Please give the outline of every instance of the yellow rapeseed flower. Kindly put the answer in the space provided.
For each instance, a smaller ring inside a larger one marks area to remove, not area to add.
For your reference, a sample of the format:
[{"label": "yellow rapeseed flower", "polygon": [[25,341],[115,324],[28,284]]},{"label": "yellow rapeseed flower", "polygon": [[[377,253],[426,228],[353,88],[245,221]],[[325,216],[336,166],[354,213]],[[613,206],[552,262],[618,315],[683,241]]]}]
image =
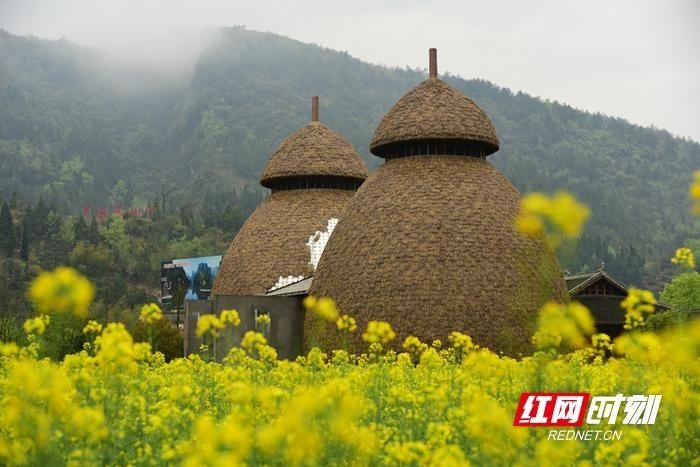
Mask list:
[{"label": "yellow rapeseed flower", "polygon": [[356,320],[352,317],[347,315],[343,315],[336,321],[336,325],[339,330],[349,332],[354,332],[357,328]]},{"label": "yellow rapeseed flower", "polygon": [[252,354],[257,350],[259,346],[266,345],[267,341],[263,334],[255,331],[247,331],[244,335],[242,340],[240,346],[250,354]]},{"label": "yellow rapeseed flower", "polygon": [[223,310],[219,316],[219,320],[224,324],[230,324],[235,327],[240,326],[240,319],[238,311],[234,309],[230,309],[228,310]]},{"label": "yellow rapeseed flower", "polygon": [[0,343],[0,356],[7,357],[15,355],[19,353],[20,349],[18,345],[13,342],[8,343]]},{"label": "yellow rapeseed flower", "polygon": [[582,348],[588,345],[588,339],[595,331],[594,322],[590,312],[585,306],[577,302],[573,302],[569,304],[560,304],[550,300],[541,308],[537,322],[537,329],[532,339],[536,347],[540,349],[553,348],[561,348],[565,350]]},{"label": "yellow rapeseed flower", "polygon": [[658,362],[662,357],[662,344],[659,335],[653,332],[644,332],[635,331],[628,333],[624,333],[615,339],[614,344],[616,353],[627,357],[636,360],[652,362]]},{"label": "yellow rapeseed flower", "polygon": [[366,332],[362,334],[363,340],[371,344],[374,343],[387,344],[395,339],[396,335],[388,322],[382,321],[369,321]]},{"label": "yellow rapeseed flower", "polygon": [[23,325],[23,328],[26,334],[38,334],[40,335],[44,333],[50,321],[49,315],[40,315],[36,317],[26,320]]},{"label": "yellow rapeseed flower", "polygon": [[106,421],[105,416],[101,408],[85,407],[78,407],[71,411],[68,418],[69,422],[68,425],[70,428],[72,436],[78,436],[93,442],[98,442],[104,440],[108,437],[109,431],[106,425]]},{"label": "yellow rapeseed flower", "polygon": [[445,363],[438,351],[438,350],[433,347],[429,347],[421,353],[419,359],[419,365],[426,367],[433,368],[437,368],[441,366]]},{"label": "yellow rapeseed flower", "polygon": [[325,320],[334,322],[338,320],[340,316],[340,313],[336,303],[332,298],[328,297],[322,297],[317,299],[314,306],[313,311],[318,315]]},{"label": "yellow rapeseed flower", "polygon": [[630,288],[627,297],[622,301],[620,305],[626,312],[626,316],[625,329],[631,329],[642,326],[645,321],[645,315],[653,313],[655,310],[656,300],[652,292],[648,290],[634,288]]},{"label": "yellow rapeseed flower", "polygon": [[542,234],[546,234],[548,241],[553,248],[557,247],[564,238],[573,238],[578,237],[584,224],[590,215],[590,211],[586,205],[580,203],[570,194],[566,192],[558,192],[551,196],[536,192],[526,195],[521,201],[520,210],[514,221],[517,230],[527,235],[533,236]]},{"label": "yellow rapeseed flower", "polygon": [[700,215],[700,170],[694,172],[693,181],[690,187],[689,192],[690,197],[693,204],[692,211],[695,215]]},{"label": "yellow rapeseed flower", "polygon": [[155,323],[163,318],[163,313],[161,309],[157,304],[153,303],[149,303],[142,306],[140,312],[139,319],[143,322],[150,325]]},{"label": "yellow rapeseed flower", "polygon": [[392,442],[387,444],[386,449],[388,455],[395,465],[420,465],[420,461],[428,454],[428,447],[422,442],[409,441],[404,443]]},{"label": "yellow rapeseed flower", "polygon": [[240,421],[234,413],[224,419],[218,426],[210,415],[204,415],[196,420],[193,439],[189,442],[185,451],[186,456],[181,464],[185,467],[220,466],[241,466],[246,464],[245,459],[252,445],[252,434],[248,426]]},{"label": "yellow rapeseed flower", "polygon": [[206,314],[200,316],[197,322],[196,331],[196,337],[202,337],[208,335],[215,337],[219,337],[219,332],[225,328],[225,324],[216,316],[212,314]]},{"label": "yellow rapeseed flower", "polygon": [[475,347],[470,336],[457,331],[453,331],[448,337],[448,339],[452,347],[459,350],[466,351],[471,350]]},{"label": "yellow rapeseed flower", "polygon": [[[479,452],[491,456],[491,465],[514,465],[520,449],[526,442],[529,432],[513,426],[512,412],[508,410],[500,403],[486,392],[487,388],[472,386],[465,387],[462,397],[465,415],[462,420],[463,426],[459,428],[479,447]],[[509,439],[508,443],[501,443],[501,439]]]},{"label": "yellow rapeseed flower", "polygon": [[593,348],[597,351],[604,354],[613,351],[614,347],[611,342],[611,339],[609,335],[604,333],[599,333],[591,336],[591,343]]},{"label": "yellow rapeseed flower", "polygon": [[410,335],[405,338],[402,347],[407,352],[412,356],[417,359],[428,347],[428,345],[424,343],[416,336]]},{"label": "yellow rapeseed flower", "polygon": [[257,355],[260,360],[267,363],[272,364],[276,362],[277,358],[277,351],[272,346],[265,344],[266,345],[261,345],[257,347]]},{"label": "yellow rapeseed flower", "polygon": [[133,345],[135,357],[136,360],[143,361],[150,361],[152,356],[152,348],[150,343],[140,342]]},{"label": "yellow rapeseed flower", "polygon": [[42,314],[59,313],[73,313],[78,316],[85,316],[92,301],[95,293],[93,284],[73,268],[65,267],[60,267],[50,271],[42,272],[32,283],[29,289],[29,298],[34,304],[38,312]]},{"label": "yellow rapeseed flower", "polygon": [[689,248],[684,247],[677,249],[674,256],[671,260],[672,263],[680,265],[688,268],[694,270],[696,265],[693,251]]},{"label": "yellow rapeseed flower", "polygon": [[90,320],[85,326],[82,331],[85,334],[100,334],[103,328],[103,326],[98,322],[94,320]]},{"label": "yellow rapeseed flower", "polygon": [[399,365],[408,364],[412,365],[418,363],[422,353],[429,348],[427,344],[422,342],[417,336],[409,335],[404,340],[402,347],[406,353],[399,354],[400,359],[404,359],[406,361]]},{"label": "yellow rapeseed flower", "polygon": [[270,324],[271,320],[269,314],[264,313],[266,314],[259,314],[256,318],[256,324],[259,325],[266,325]]},{"label": "yellow rapeseed flower", "polygon": [[[535,444],[535,453],[536,465],[578,465],[582,467],[586,464],[577,463],[576,460],[582,449],[582,443],[574,440],[564,442],[543,438]],[[603,464],[607,461],[602,460]]]},{"label": "yellow rapeseed flower", "polygon": [[304,306],[307,310],[312,311],[316,306],[318,302],[317,298],[311,295],[308,295],[308,296],[304,298],[303,303]]},{"label": "yellow rapeseed flower", "polygon": [[[608,335],[594,334],[591,314],[581,305],[549,303],[542,308],[534,341],[549,352],[514,358],[475,346],[467,334],[456,332],[428,346],[415,336],[406,337],[401,354],[381,347],[396,337],[388,322],[372,322],[364,335],[372,342],[360,356],[345,350],[312,348],[308,355],[281,361],[261,333],[249,332],[219,363],[215,350],[209,362],[195,354],[165,362],[163,354],[153,353],[149,343],[135,343],[122,323],[107,323],[89,350],[66,356],[61,363],[38,357],[39,339],[30,338],[28,347],[0,343],[0,465],[39,465],[53,462],[68,466],[104,464],[214,466],[257,465],[407,465],[444,466],[489,465],[694,465],[698,457],[696,428],[700,393],[700,320],[690,320],[659,332],[626,331],[611,344]],[[631,406],[622,406],[609,431],[623,428],[623,438],[597,443],[549,440],[547,431],[513,426],[515,408],[522,391],[572,391],[601,395],[663,395],[656,425],[632,427],[621,422]],[[653,310],[653,293],[633,289],[624,305],[642,316]],[[233,315],[223,314],[210,320],[205,336],[226,329]],[[652,449],[653,438],[673,440],[663,449]],[[554,350],[584,346],[590,346],[564,356]],[[351,326],[341,314],[332,326]],[[92,321],[85,330],[96,333],[100,325]]]},{"label": "yellow rapeseed flower", "polygon": [[313,368],[323,368],[327,359],[327,355],[318,347],[313,347],[308,353],[305,359],[306,365]]},{"label": "yellow rapeseed flower", "polygon": [[515,224],[520,232],[530,235],[535,235],[544,232],[545,226],[543,220],[543,214],[549,210],[550,202],[549,198],[542,193],[536,192],[527,195],[521,199],[520,210],[515,220]]},{"label": "yellow rapeseed flower", "polygon": [[137,352],[132,337],[126,329],[123,323],[109,323],[103,330],[101,335],[95,339],[96,350],[96,359],[106,370],[119,373],[118,372],[123,369],[133,373],[136,369],[136,362]]}]

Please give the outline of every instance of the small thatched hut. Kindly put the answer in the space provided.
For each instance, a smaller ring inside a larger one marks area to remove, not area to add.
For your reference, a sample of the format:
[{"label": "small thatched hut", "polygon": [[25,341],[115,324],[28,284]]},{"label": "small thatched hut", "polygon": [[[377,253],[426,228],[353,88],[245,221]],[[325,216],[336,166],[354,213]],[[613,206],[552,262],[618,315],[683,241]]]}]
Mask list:
[{"label": "small thatched hut", "polygon": [[[526,238],[513,230],[513,220],[519,208],[520,195],[516,189],[485,157],[497,151],[500,145],[494,128],[486,113],[473,101],[437,77],[436,52],[431,48],[430,77],[402,97],[388,112],[378,126],[370,145],[370,152],[387,160],[360,188],[348,207],[325,248],[311,286],[310,295],[334,297],[342,311],[355,317],[361,330],[371,320],[387,320],[397,332],[397,346],[410,334],[429,342],[436,338],[445,341],[450,331],[457,330],[470,334],[476,343],[512,354],[529,350],[537,312],[543,302],[550,298],[567,301],[567,293],[557,261],[543,239]],[[338,346],[339,332],[308,315],[305,324],[305,345]],[[359,333],[355,333],[354,344],[359,345]]]},{"label": "small thatched hut", "polygon": [[312,98],[312,121],[287,138],[272,154],[261,176],[261,184],[273,192],[263,201],[246,222],[234,239],[224,257],[212,291],[213,295],[262,295],[276,285],[281,277],[308,277],[312,271],[307,241],[315,232],[325,230],[330,218],[338,218],[357,189],[368,176],[366,165],[347,140],[318,121],[318,97]]}]

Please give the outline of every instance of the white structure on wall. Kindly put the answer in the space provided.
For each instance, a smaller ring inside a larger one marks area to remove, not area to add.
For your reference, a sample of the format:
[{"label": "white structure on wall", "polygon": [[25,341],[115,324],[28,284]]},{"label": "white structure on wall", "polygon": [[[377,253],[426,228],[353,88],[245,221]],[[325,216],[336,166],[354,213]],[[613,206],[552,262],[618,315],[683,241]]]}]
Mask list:
[{"label": "white structure on wall", "polygon": [[293,276],[280,276],[277,282],[274,286],[270,288],[268,292],[270,292],[285,286],[292,284],[301,280],[305,278],[305,276]]},{"label": "white structure on wall", "polygon": [[[317,231],[309,237],[307,244],[309,248],[310,257],[309,264],[313,265],[313,270],[315,271],[329,238],[338,222],[338,218],[330,218],[327,223],[327,227],[325,231]],[[267,291],[270,292],[302,280],[307,276],[293,276],[280,276],[276,284]]]},{"label": "white structure on wall", "polygon": [[310,259],[309,263],[313,266],[314,272],[316,269],[319,261],[327,243],[329,238],[338,222],[338,218],[329,218],[326,231],[317,231],[312,235],[309,238],[307,245],[310,251]]}]

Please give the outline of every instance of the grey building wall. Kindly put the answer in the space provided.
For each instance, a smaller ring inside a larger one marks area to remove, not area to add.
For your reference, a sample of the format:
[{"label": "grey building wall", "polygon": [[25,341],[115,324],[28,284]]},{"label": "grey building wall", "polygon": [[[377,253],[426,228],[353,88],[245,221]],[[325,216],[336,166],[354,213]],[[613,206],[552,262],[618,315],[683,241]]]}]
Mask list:
[{"label": "grey building wall", "polygon": [[201,340],[197,338],[195,333],[196,329],[197,321],[200,315],[213,313],[213,302],[209,300],[187,300],[184,307],[185,311],[185,315],[183,321],[183,333],[184,355],[186,356],[192,353],[197,353]]},{"label": "grey building wall", "polygon": [[212,313],[219,314],[222,310],[234,309],[238,311],[242,323],[233,329],[229,328],[217,341],[216,358],[219,360],[227,354],[231,347],[240,345],[241,340],[246,331],[255,330],[255,314],[269,314],[271,320],[268,339],[270,345],[276,349],[280,359],[288,359],[292,360],[303,353],[303,337],[304,309],[302,304],[303,296],[230,296],[216,295],[212,300],[202,301],[190,301],[186,303],[185,330],[185,355],[197,352],[202,341],[196,337],[195,333],[197,320],[201,314]]}]

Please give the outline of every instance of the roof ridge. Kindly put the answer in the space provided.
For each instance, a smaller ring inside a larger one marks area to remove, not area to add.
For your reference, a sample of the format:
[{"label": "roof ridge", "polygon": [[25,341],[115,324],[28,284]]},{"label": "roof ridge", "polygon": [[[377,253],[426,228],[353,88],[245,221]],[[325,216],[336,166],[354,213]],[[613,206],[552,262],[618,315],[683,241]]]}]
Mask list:
[{"label": "roof ridge", "polygon": [[603,271],[597,270],[599,271],[589,272],[580,272],[578,273],[565,275],[565,279],[572,279],[595,275],[600,273]]}]

